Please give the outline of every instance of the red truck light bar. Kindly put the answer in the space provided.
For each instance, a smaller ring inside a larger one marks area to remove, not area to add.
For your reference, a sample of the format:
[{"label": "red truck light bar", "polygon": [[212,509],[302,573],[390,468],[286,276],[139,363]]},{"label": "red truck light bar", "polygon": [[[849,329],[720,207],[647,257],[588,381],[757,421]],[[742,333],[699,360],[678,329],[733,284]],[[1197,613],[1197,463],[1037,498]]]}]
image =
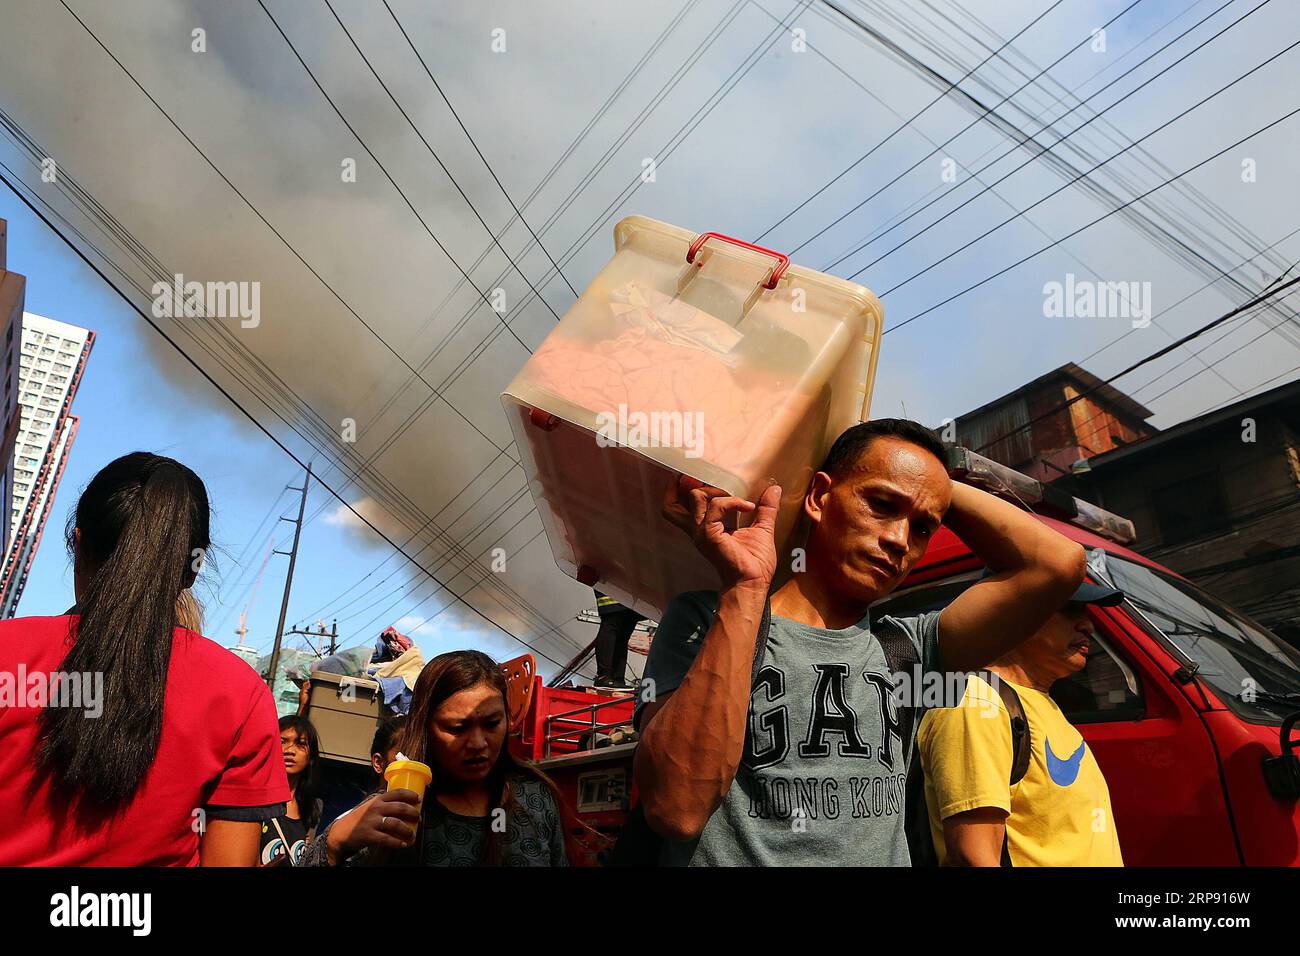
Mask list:
[{"label": "red truck light bar", "polygon": [[1128,545],[1137,537],[1134,525],[1127,519],[1104,510],[1093,504],[1053,488],[1017,471],[960,446],[947,447],[949,473],[952,478],[1009,499],[1016,500],[1035,512],[1064,520],[1122,544]]}]

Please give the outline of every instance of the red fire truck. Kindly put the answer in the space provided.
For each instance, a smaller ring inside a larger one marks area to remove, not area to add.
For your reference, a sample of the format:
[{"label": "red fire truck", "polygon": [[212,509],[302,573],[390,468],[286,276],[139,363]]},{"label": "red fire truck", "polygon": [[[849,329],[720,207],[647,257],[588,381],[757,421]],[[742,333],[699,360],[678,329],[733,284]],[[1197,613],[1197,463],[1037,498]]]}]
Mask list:
[{"label": "red fire truck", "polygon": [[[962,449],[953,450],[952,475],[1020,502],[1048,525],[1088,549],[1090,579],[1120,587],[1127,599],[1115,608],[1092,608],[1098,634],[1086,669],[1054,686],[1052,695],[1086,739],[1107,778],[1126,864],[1144,866],[1300,866],[1300,727],[1300,652],[1174,572],[1123,546],[1134,537],[1131,523]],[[586,689],[547,687],[532,673],[530,658],[512,662],[512,700],[522,723],[511,744],[519,755],[534,760],[555,780],[576,816],[591,829],[574,834],[582,850],[576,864],[599,865],[616,838],[634,793],[631,767],[636,741],[618,742],[632,721],[633,697]],[[901,587],[872,610],[902,616],[944,607],[981,576],[981,563],[959,539],[944,529]]]}]

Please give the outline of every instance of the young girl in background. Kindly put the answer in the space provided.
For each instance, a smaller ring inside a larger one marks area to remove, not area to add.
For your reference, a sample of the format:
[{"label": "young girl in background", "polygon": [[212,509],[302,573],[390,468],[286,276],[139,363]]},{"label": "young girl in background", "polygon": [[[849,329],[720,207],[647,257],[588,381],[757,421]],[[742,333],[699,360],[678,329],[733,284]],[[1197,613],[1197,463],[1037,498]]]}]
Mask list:
[{"label": "young girl in background", "polygon": [[284,813],[263,824],[260,848],[260,862],[264,865],[299,865],[303,851],[313,837],[323,809],[319,776],[320,760],[318,735],[310,721],[298,715],[288,715],[279,719],[280,743],[291,795]]}]

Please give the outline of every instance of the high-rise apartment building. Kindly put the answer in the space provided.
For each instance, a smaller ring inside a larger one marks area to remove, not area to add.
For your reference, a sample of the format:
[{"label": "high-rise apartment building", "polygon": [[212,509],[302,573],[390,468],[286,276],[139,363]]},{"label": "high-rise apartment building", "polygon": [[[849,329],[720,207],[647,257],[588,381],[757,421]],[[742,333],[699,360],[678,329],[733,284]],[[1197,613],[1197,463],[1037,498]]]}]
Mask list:
[{"label": "high-rise apartment building", "polygon": [[0,574],[0,617],[14,616],[76,434],[79,420],[69,412],[95,338],[93,331],[30,313],[22,314],[17,387],[18,425],[12,458],[12,492],[7,517],[11,526]]},{"label": "high-rise apartment building", "polygon": [[4,382],[0,389],[0,543],[7,547],[12,533],[12,512],[8,505],[12,500],[14,480],[14,451],[21,420],[18,402],[20,362],[19,357],[22,338],[22,324],[25,296],[25,276],[7,270],[7,222],[0,218],[0,337],[0,376]]}]

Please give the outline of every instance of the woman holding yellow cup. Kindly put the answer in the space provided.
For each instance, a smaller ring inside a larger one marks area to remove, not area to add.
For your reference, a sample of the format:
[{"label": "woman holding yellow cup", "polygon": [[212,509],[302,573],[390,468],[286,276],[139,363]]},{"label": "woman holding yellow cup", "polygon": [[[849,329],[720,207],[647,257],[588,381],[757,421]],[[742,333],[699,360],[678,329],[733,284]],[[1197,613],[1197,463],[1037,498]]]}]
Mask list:
[{"label": "woman holding yellow cup", "polygon": [[302,865],[408,864],[434,866],[494,865],[517,866],[567,866],[564,825],[554,784],[530,766],[513,758],[505,745],[508,727],[505,677],[496,663],[479,651],[457,651],[438,656],[428,663],[418,678],[397,759],[384,770],[388,788],[334,821],[305,852]]}]

